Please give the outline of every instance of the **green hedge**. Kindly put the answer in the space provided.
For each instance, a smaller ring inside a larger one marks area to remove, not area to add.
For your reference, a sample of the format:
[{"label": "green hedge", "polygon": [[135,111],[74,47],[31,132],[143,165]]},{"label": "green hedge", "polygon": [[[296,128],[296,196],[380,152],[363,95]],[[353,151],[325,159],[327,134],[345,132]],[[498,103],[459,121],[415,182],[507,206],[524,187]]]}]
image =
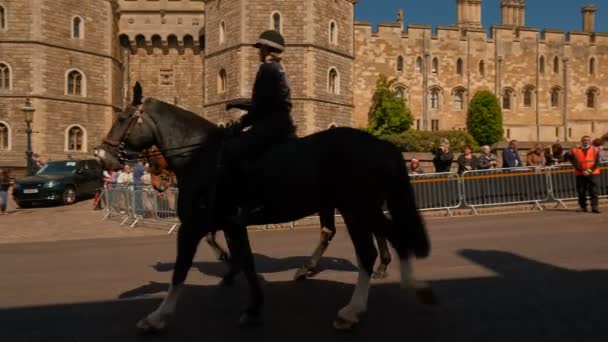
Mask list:
[{"label": "green hedge", "polygon": [[479,147],[474,138],[466,132],[460,131],[439,131],[435,132],[427,131],[410,130],[398,135],[389,135],[383,136],[380,138],[391,142],[398,146],[403,152],[429,152],[438,147],[443,139],[447,139],[450,143],[450,150],[454,152],[462,152],[464,146],[469,144],[473,146],[474,151],[478,151]]}]

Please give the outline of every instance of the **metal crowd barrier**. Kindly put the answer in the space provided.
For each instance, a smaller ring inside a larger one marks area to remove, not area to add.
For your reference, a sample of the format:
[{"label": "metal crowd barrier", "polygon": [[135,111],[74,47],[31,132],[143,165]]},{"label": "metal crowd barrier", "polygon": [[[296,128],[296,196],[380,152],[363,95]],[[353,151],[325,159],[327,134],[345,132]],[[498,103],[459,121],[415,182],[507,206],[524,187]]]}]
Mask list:
[{"label": "metal crowd barrier", "polygon": [[458,208],[462,205],[462,196],[460,196],[460,179],[457,173],[431,173],[429,174],[410,174],[411,183],[413,189],[417,207],[420,211],[441,210],[447,210],[448,214],[452,217],[452,210]]},{"label": "metal crowd barrier", "polygon": [[[550,193],[551,199],[566,208],[564,201],[578,199],[578,194],[576,188],[576,179],[572,165],[561,165],[548,168],[550,182],[551,186]],[[598,195],[602,198],[608,198],[608,163],[602,163],[600,169],[600,174],[598,188]]]},{"label": "metal crowd barrier", "polygon": [[538,169],[527,167],[523,168],[495,169],[466,171],[461,175],[463,203],[477,214],[476,207],[521,204],[530,203],[534,204],[541,210],[543,209],[540,203],[549,200],[549,187],[546,169]]}]

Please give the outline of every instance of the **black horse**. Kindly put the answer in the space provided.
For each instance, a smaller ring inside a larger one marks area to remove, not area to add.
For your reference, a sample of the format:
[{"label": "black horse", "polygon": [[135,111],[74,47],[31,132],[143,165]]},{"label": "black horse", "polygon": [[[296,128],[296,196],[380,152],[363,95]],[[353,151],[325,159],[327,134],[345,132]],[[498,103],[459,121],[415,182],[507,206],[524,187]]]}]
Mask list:
[{"label": "black horse", "polygon": [[[415,288],[410,258],[412,254],[419,258],[428,257],[430,250],[430,243],[424,223],[416,208],[412,191],[401,153],[395,146],[357,129],[341,128],[324,131],[274,147],[247,168],[249,182],[247,189],[235,189],[230,182],[221,177],[221,152],[224,141],[229,138],[228,131],[195,114],[150,97],[142,102],[141,92],[135,89],[133,102],[119,116],[101,145],[95,149],[95,154],[106,167],[117,168],[124,164],[123,150],[141,151],[155,145],[166,157],[170,167],[176,174],[179,192],[177,210],[181,224],[177,239],[177,256],[169,293],[157,309],[138,322],[137,327],[146,332],[162,330],[173,315],[179,294],[191,266],[199,242],[207,234],[221,227],[224,231],[230,255],[230,268],[222,283],[229,284],[242,269],[250,290],[250,301],[240,320],[242,325],[258,322],[263,304],[263,293],[256,274],[246,227],[233,224],[227,217],[234,214],[235,204],[230,191],[246,191],[254,194],[258,210],[249,215],[248,224],[256,225],[288,222],[337,207],[343,217],[355,249],[359,268],[357,283],[349,304],[339,311],[333,326],[339,329],[350,329],[366,310],[371,277],[377,253],[373,243],[373,234],[386,237],[400,257],[401,283],[404,288]],[[390,219],[382,211],[384,203],[388,208]]]}]

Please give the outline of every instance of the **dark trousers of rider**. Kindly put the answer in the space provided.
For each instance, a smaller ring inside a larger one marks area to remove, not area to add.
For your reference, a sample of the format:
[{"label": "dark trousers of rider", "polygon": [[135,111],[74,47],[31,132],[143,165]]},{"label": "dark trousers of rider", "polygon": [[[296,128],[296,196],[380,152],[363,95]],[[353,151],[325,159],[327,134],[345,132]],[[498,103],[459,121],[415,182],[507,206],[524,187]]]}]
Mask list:
[{"label": "dark trousers of rider", "polygon": [[579,206],[582,208],[586,208],[587,204],[587,194],[588,192],[591,199],[591,205],[592,209],[598,209],[598,189],[599,175],[594,175],[586,176],[580,175],[576,177],[576,189],[577,187]]}]

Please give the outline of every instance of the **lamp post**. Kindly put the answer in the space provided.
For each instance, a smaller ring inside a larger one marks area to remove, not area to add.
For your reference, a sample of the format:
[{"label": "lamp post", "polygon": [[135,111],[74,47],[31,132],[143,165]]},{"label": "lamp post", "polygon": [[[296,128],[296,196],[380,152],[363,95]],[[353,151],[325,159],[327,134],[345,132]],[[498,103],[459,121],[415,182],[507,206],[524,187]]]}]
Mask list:
[{"label": "lamp post", "polygon": [[27,176],[33,175],[33,162],[32,158],[33,154],[32,148],[31,141],[32,130],[31,125],[33,121],[33,117],[35,110],[32,106],[29,98],[26,98],[26,102],[22,110],[24,114],[24,119],[27,126],[25,131],[27,139],[26,156],[26,172]]}]

